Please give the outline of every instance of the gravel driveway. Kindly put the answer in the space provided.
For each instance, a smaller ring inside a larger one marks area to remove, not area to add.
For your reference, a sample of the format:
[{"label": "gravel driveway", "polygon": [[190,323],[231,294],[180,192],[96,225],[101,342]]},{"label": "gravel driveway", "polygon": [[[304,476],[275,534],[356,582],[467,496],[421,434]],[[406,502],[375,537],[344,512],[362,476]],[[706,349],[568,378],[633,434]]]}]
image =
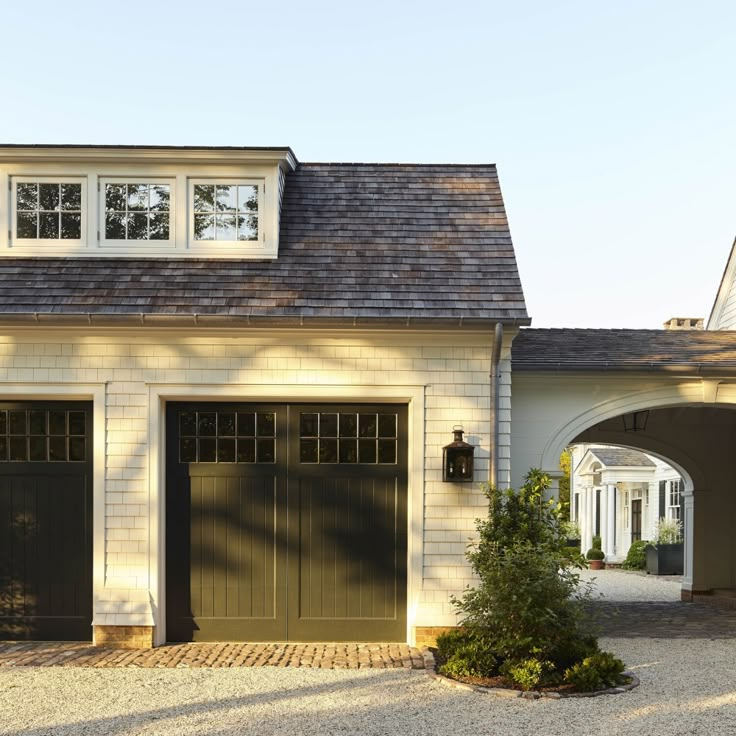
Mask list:
[{"label": "gravel driveway", "polygon": [[[422,670],[323,670],[276,668],[217,670],[193,670],[45,668],[7,668],[0,670],[0,734],[31,736],[73,734],[194,734],[201,735],[250,734],[288,736],[292,734],[438,734],[579,736],[608,735],[736,734],[736,638],[717,630],[715,639],[699,628],[690,636],[657,638],[656,617],[668,606],[680,610],[678,583],[611,571],[596,574],[608,600],[653,601],[649,624],[653,637],[603,637],[602,644],[622,657],[641,679],[642,686],[628,694],[585,699],[527,701],[506,699],[451,689],[430,680]],[[633,603],[646,612],[647,603]],[[733,620],[733,612],[718,612]]]}]

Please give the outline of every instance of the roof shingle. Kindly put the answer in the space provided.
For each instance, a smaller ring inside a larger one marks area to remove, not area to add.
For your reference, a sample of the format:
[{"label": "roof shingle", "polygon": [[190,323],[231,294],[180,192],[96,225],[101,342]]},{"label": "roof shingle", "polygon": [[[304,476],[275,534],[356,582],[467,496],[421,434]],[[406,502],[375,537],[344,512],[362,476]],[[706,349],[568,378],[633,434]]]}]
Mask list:
[{"label": "roof shingle", "polygon": [[713,369],[736,368],[736,331],[600,329],[522,329],[512,343],[512,371],[641,370],[664,370],[684,367]]}]

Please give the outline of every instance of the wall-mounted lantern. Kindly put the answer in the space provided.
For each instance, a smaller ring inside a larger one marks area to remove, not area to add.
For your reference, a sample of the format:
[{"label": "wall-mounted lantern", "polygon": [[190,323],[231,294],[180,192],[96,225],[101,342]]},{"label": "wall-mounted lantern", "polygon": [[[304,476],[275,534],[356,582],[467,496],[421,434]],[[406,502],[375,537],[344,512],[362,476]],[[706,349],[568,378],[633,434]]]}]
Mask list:
[{"label": "wall-mounted lantern", "polygon": [[453,429],[454,441],[443,448],[443,482],[468,482],[473,480],[473,464],[475,447],[463,441],[463,426],[456,425]]},{"label": "wall-mounted lantern", "polygon": [[632,432],[645,431],[649,415],[648,409],[643,411],[639,411],[628,414],[624,414],[623,416],[624,432]]}]

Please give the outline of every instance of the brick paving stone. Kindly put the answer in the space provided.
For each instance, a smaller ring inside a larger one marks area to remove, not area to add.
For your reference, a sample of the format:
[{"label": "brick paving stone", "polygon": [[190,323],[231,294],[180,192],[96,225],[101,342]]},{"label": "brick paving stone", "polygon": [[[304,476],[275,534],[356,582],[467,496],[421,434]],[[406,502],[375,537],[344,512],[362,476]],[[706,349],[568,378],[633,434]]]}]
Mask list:
[{"label": "brick paving stone", "polygon": [[28,666],[57,667],[132,668],[243,667],[264,666],[320,668],[324,669],[395,668],[424,669],[424,660],[420,650],[405,645],[374,644],[236,643],[232,642],[169,644],[153,649],[115,649],[99,647],[83,642],[0,642],[0,667],[21,667]]}]

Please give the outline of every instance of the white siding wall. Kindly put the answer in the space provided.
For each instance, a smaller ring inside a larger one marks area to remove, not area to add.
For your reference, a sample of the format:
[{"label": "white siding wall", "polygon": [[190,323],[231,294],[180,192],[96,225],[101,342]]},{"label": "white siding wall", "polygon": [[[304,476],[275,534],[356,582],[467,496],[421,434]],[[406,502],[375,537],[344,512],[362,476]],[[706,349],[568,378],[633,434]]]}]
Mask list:
[{"label": "white siding wall", "polygon": [[[487,479],[489,438],[489,366],[491,336],[357,333],[332,337],[303,333],[258,332],[241,338],[224,332],[209,336],[179,337],[175,334],[127,331],[94,336],[62,329],[52,333],[30,330],[0,337],[0,382],[16,387],[18,383],[69,383],[104,384],[106,427],[104,588],[96,590],[95,625],[149,625],[153,623],[149,594],[153,586],[148,506],[152,491],[149,476],[148,413],[159,408],[149,406],[149,384],[200,384],[220,387],[247,384],[263,387],[263,397],[278,399],[278,386],[303,386],[307,398],[310,386],[422,386],[424,393],[424,528],[423,578],[417,608],[408,612],[415,626],[435,626],[455,623],[448,595],[461,592],[472,579],[464,555],[468,538],[474,534],[474,519],[485,514],[485,498],[475,484],[448,484],[441,481],[442,447],[452,440],[452,425],[463,424],[467,440],[476,446],[476,479]],[[500,469],[502,482],[508,483],[510,474],[510,368],[508,335],[504,346],[500,412]]]}]

